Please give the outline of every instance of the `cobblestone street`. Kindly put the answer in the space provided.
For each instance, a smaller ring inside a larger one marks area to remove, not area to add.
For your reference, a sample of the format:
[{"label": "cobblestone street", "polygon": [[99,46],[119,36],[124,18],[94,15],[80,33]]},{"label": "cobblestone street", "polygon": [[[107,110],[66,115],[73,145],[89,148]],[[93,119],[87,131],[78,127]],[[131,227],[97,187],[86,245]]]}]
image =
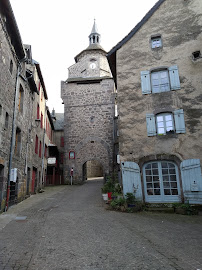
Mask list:
[{"label": "cobblestone street", "polygon": [[15,206],[10,208],[8,212],[0,215],[0,270],[39,270],[58,270],[81,269],[85,270],[114,269],[134,269],[167,270],[178,269],[193,270],[202,269],[202,216],[185,216],[174,214],[168,214],[144,212],[140,213],[122,213],[105,210],[101,195],[102,180],[89,181],[81,186],[59,186],[46,188],[44,193],[35,195]]}]

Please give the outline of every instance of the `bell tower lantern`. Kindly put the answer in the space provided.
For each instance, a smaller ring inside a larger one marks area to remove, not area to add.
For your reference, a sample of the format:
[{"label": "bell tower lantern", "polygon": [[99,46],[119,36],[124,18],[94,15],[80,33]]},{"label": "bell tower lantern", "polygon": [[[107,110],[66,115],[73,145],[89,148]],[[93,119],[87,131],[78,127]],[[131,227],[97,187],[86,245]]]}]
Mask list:
[{"label": "bell tower lantern", "polygon": [[100,44],[100,34],[98,33],[97,26],[95,19],[94,18],[94,22],[92,30],[90,35],[89,36],[89,45],[94,44]]}]

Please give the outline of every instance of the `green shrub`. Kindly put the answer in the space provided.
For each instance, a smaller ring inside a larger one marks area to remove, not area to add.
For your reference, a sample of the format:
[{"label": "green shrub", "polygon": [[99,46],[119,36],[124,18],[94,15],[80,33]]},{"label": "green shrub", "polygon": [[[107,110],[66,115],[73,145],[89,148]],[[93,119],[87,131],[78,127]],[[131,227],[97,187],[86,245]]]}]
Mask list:
[{"label": "green shrub", "polygon": [[134,194],[132,193],[126,193],[126,200],[127,204],[134,204],[136,199]]}]

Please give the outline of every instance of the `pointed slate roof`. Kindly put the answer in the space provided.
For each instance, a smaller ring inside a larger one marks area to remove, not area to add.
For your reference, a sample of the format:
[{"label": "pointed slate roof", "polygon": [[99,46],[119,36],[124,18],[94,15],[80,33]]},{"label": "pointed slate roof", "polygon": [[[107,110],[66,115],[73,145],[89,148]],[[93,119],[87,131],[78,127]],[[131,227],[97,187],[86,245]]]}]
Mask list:
[{"label": "pointed slate roof", "polygon": [[[107,53],[102,47],[99,42],[100,42],[100,39],[99,40],[98,42],[92,43],[90,42],[89,46],[84,50],[81,52],[76,56],[75,55],[75,59],[76,63],[78,61],[78,57],[82,54],[87,51],[98,50],[102,51],[103,52],[105,53],[103,54],[107,54]],[[94,22],[91,33],[89,36],[89,41],[91,38],[91,37],[95,35],[99,37],[100,38],[100,33],[99,35],[97,25],[95,20],[94,18]]]},{"label": "pointed slate roof", "polygon": [[94,22],[93,27],[91,33],[92,34],[96,33],[99,34],[98,32],[97,23],[96,25],[96,20],[94,18]]},{"label": "pointed slate roof", "polygon": [[116,79],[116,51],[120,49],[126,42],[130,40],[149,19],[161,5],[161,4],[165,2],[167,0],[159,0],[149,11],[137,25],[133,28],[129,34],[125,37],[115,46],[107,53],[107,56],[110,67],[115,81],[115,84],[117,84]]}]

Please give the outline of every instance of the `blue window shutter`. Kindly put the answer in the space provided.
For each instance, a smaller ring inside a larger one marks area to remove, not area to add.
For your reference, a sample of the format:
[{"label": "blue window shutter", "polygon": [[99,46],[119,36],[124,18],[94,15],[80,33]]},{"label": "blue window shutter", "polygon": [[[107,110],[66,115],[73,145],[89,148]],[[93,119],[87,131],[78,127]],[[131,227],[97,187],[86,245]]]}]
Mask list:
[{"label": "blue window shutter", "polygon": [[176,133],[184,133],[186,132],[185,127],[184,114],[183,109],[178,109],[180,110],[176,110],[174,111],[174,115],[175,123]]},{"label": "blue window shutter", "polygon": [[171,90],[176,90],[180,89],[180,82],[178,68],[177,66],[173,66],[169,67],[169,73],[171,88]]},{"label": "blue window shutter", "polygon": [[200,159],[189,159],[181,162],[180,166],[182,179],[182,185],[184,193],[185,201],[187,201],[190,203],[197,204],[201,204],[202,202],[202,196],[201,198],[202,192],[202,179],[201,170]]},{"label": "blue window shutter", "polygon": [[147,131],[148,136],[155,136],[156,134],[156,128],[155,119],[155,115],[153,114],[146,114]]},{"label": "blue window shutter", "polygon": [[142,71],[141,74],[141,80],[142,94],[150,94],[151,92],[151,87],[150,76],[150,72],[148,71]]},{"label": "blue window shutter", "polygon": [[122,176],[123,192],[123,193],[125,197],[127,193],[134,193],[134,194],[137,199],[142,201],[143,200],[142,193],[142,186],[141,182],[140,169],[138,164],[134,162],[131,162],[127,161],[121,163]]}]

